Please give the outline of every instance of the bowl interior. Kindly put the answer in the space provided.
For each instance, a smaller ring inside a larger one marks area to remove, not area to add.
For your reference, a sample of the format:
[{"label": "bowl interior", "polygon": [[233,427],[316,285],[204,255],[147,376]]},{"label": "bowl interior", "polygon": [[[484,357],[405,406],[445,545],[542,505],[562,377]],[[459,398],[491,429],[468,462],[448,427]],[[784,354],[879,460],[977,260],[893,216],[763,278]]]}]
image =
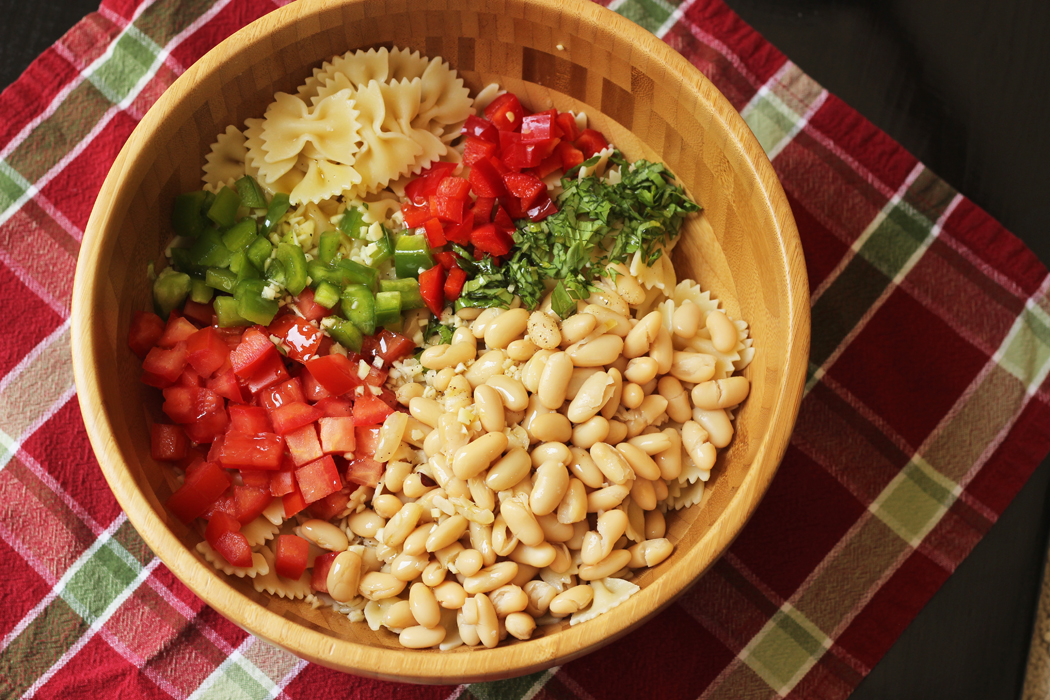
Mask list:
[{"label": "bowl interior", "polygon": [[[625,632],[670,601],[721,554],[756,505],[780,461],[797,411],[808,346],[808,292],[798,237],[784,196],[764,155],[738,115],[706,79],[652,35],[612,13],[586,2],[445,2],[441,0],[317,2],[302,0],[259,20],[208,54],[170,89],[133,134],[106,181],[87,230],[76,281],[74,320],[74,359],[85,421],[104,472],[134,525],[174,572],[215,608],[249,630],[312,661],[362,674],[404,680],[454,682],[516,675],[561,663]],[[151,304],[146,264],[158,259],[172,232],[167,217],[176,194],[200,187],[200,168],[210,143],[227,126],[261,114],[277,90],[291,92],[325,59],[352,49],[395,45],[446,58],[474,91],[495,80],[535,109],[580,110],[629,157],[664,161],[706,210],[690,222],[673,258],[680,277],[693,277],[725,303],[730,315],[749,321],[757,353],[747,372],[753,392],[737,417],[735,440],[720,456],[701,505],[669,518],[669,536],[678,541],[673,556],[638,579],[644,590],[598,620],[571,628],[566,624],[542,630],[533,640],[489,650],[408,653],[389,632],[374,632],[335,613],[256,593],[250,583],[217,573],[191,553],[200,536],[168,515],[162,505],[173,489],[149,453],[149,425],[161,418],[159,393],[139,383],[140,364],[125,343],[132,313]]]}]

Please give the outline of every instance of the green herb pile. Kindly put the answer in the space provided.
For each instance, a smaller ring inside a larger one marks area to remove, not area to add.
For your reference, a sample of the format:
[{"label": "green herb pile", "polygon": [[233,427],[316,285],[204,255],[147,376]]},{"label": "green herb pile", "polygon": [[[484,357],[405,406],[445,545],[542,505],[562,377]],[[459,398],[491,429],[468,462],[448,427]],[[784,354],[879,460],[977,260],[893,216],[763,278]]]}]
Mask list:
[{"label": "green herb pile", "polygon": [[[622,181],[616,184],[606,184],[593,175],[577,181],[575,168],[560,181],[564,190],[558,197],[559,212],[540,222],[518,221],[513,255],[498,268],[489,257],[477,262],[463,250],[456,250],[462,258],[459,263],[472,278],[465,285],[457,307],[508,307],[515,295],[520,296],[525,307],[531,309],[537,306],[546,294],[545,279],[559,279],[552,296],[552,307],[563,319],[574,312],[577,300],[587,298],[593,289],[592,279],[608,274],[607,265],[625,261],[638,250],[650,266],[663,254],[662,246],[675,239],[685,216],[702,208],[686,196],[682,187],[672,184],[674,177],[662,164],[640,160],[631,165],[616,151],[609,159],[610,165],[620,165]],[[599,160],[596,156],[578,167],[592,166]]]}]

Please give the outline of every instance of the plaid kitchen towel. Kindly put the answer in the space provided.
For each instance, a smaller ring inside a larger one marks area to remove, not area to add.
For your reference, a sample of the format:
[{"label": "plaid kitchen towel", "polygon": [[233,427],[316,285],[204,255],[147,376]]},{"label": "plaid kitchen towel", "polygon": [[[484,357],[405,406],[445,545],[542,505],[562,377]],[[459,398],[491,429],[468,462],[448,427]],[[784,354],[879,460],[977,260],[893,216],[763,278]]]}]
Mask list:
[{"label": "plaid kitchen towel", "polygon": [[845,698],[1001,514],[1050,447],[1050,275],[1018,240],[879,130],[814,82],[718,0],[614,0],[609,7],[656,33],[703,71],[746,118],[781,177],[802,236],[812,293],[813,342],[805,399],[784,463],[756,514],[726,555],[683,597],[641,629],[601,651],[557,669],[508,681],[462,687],[412,687],[351,677],[305,663],[250,636],[203,605],[146,548],[111,496],[92,455],[79,414],[69,358],[69,308],[75,258],[93,200],[113,158],[145,111],[181,72],[221,39],[276,6],[264,0],[105,0],[0,95],[0,290],[9,305],[0,325],[0,542],[0,697],[419,698]]}]

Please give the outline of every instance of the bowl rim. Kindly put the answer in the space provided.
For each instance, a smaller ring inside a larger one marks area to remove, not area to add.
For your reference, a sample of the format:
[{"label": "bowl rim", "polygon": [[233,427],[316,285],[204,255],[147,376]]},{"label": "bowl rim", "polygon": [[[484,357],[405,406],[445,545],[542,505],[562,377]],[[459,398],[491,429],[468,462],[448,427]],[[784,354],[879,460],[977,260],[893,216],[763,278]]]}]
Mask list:
[{"label": "bowl rim", "polygon": [[809,292],[800,238],[783,189],[768,159],[745,122],[716,87],[680,54],[632,21],[587,0],[516,0],[555,13],[569,12],[599,31],[631,36],[652,58],[676,72],[735,140],[726,145],[740,149],[761,201],[772,222],[787,283],[788,354],[769,424],[786,426],[777,444],[771,444],[773,430],[762,436],[746,475],[717,521],[675,566],[618,607],[616,616],[603,616],[603,624],[578,625],[550,636],[464,653],[447,653],[376,647],[327,635],[290,621],[249,599],[181,543],[172,530],[152,513],[153,509],[121,457],[114,428],[103,407],[101,382],[94,368],[106,360],[96,350],[96,336],[106,324],[93,313],[100,305],[101,285],[91,285],[102,251],[101,234],[124,215],[131,197],[120,185],[145,170],[147,134],[161,124],[172,107],[192,98],[194,82],[206,83],[222,67],[228,55],[266,42],[275,31],[346,5],[365,4],[370,0],[300,0],[272,12],[243,27],[208,52],[172,84],[138,124],[113,163],[98,196],[83,236],[73,290],[71,341],[75,382],[88,435],[106,480],[127,516],[154,553],[167,552],[163,561],[176,576],[209,605],[228,617],[251,633],[298,656],[335,669],[384,680],[430,683],[454,683],[493,680],[539,671],[583,655],[626,634],[672,602],[724,553],[756,508],[783,458],[801,401],[810,341]]}]

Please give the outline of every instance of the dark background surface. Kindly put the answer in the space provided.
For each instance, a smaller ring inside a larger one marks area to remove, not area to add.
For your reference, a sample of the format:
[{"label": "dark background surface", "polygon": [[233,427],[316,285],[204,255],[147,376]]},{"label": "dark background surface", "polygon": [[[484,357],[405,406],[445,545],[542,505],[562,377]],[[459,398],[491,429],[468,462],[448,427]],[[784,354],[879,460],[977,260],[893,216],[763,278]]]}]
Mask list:
[{"label": "dark background surface", "polygon": [[[811,76],[896,139],[932,169],[1021,237],[1045,263],[1050,263],[1050,128],[1050,2],[1043,0],[726,0],[730,6]],[[1050,524],[1050,458],[1043,463],[999,521],[853,694],[854,699],[991,699],[1019,698]],[[0,90],[13,82],[27,65],[85,14],[97,8],[97,0],[59,0],[49,3],[0,0]]]}]

